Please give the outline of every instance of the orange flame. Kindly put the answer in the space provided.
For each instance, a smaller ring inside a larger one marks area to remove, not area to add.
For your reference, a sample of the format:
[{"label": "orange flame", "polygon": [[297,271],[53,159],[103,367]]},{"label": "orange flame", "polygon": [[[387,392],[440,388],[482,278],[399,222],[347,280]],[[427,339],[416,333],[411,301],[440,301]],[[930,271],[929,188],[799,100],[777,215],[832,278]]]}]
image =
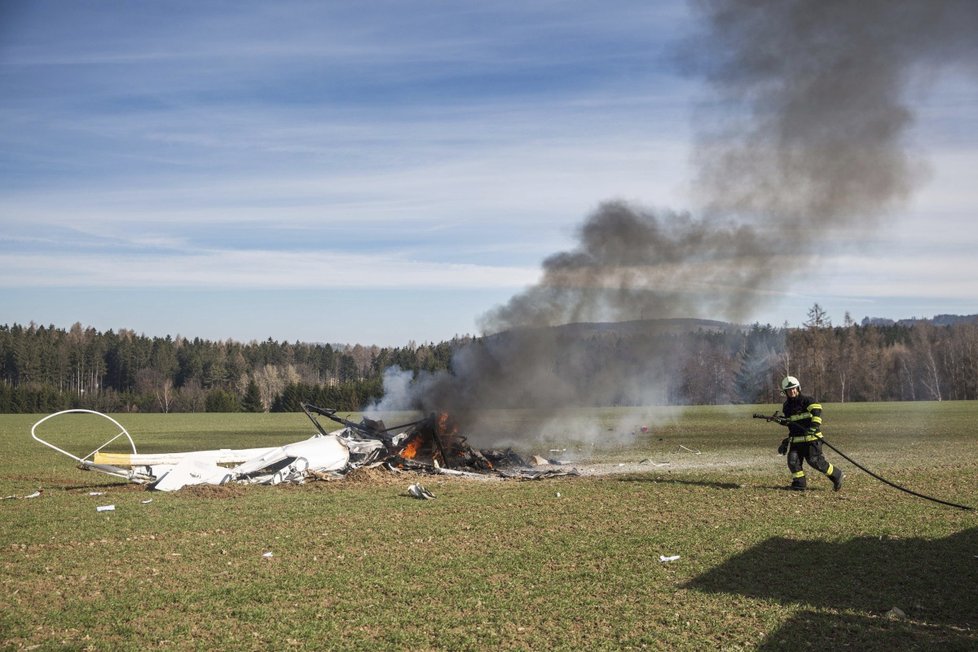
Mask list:
[{"label": "orange flame", "polygon": [[446,412],[441,412],[438,417],[437,424],[437,430],[439,435],[455,435],[458,431],[457,425],[451,420],[449,414]]},{"label": "orange flame", "polygon": [[422,443],[421,438],[416,436],[411,439],[400,452],[400,456],[405,459],[413,459],[415,458]]}]

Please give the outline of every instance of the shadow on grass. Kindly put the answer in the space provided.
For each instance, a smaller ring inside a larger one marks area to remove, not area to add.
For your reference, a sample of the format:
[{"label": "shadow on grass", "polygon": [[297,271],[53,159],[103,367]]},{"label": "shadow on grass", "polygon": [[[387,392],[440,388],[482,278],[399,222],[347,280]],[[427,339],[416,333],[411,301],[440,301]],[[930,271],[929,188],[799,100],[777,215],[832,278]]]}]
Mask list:
[{"label": "shadow on grass", "polygon": [[848,649],[860,650],[942,650],[946,652],[978,649],[978,632],[938,625],[933,625],[907,621],[895,621],[882,617],[820,613],[809,611],[804,611],[796,614],[758,645],[756,649],[763,652],[796,649],[809,649],[815,641],[819,647],[833,643],[846,645]]},{"label": "shadow on grass", "polygon": [[[865,616],[838,616],[813,613],[797,615],[771,636],[764,649],[781,649],[813,640],[843,642],[865,633],[874,648],[884,648],[875,632],[879,630],[898,641],[901,633],[928,649],[949,643],[953,647],[968,641],[967,649],[976,649],[978,617],[978,527],[938,540],[879,538],[861,538],[839,543],[772,538],[687,583],[686,587],[708,592],[730,593],[830,609],[864,612]],[[884,617],[894,606],[906,613],[909,620],[891,621]],[[895,649],[916,649],[903,643]]]},{"label": "shadow on grass", "polygon": [[741,489],[742,485],[735,483],[728,483],[685,479],[657,476],[641,475],[643,476],[626,476],[619,479],[622,482],[648,482],[668,484],[674,484],[698,486],[709,487],[717,489]]},{"label": "shadow on grass", "polygon": [[818,492],[822,491],[832,493],[832,485],[822,486],[818,486],[812,487],[810,484],[802,493],[787,484],[781,484],[779,485],[755,485],[756,488],[785,492],[793,494],[807,494],[813,492]]}]

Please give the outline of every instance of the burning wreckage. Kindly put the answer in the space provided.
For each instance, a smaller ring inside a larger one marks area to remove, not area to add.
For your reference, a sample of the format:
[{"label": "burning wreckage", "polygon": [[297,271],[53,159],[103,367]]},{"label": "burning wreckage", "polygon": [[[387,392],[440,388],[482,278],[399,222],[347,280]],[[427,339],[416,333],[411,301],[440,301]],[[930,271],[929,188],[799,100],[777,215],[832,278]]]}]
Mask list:
[{"label": "burning wreckage", "polygon": [[[79,469],[96,471],[163,491],[173,491],[189,485],[260,484],[301,483],[307,480],[341,478],[354,469],[382,467],[389,470],[452,475],[493,475],[506,478],[531,479],[577,474],[574,470],[553,469],[543,470],[534,469],[510,448],[503,450],[478,450],[471,447],[448,414],[432,415],[417,421],[388,428],[383,421],[364,418],[358,423],[339,417],[334,410],[303,403],[301,407],[318,431],[311,438],[281,446],[263,448],[207,450],[171,453],[138,453],[132,437],[120,423],[108,415],[91,410],[74,409],[53,413],[36,422],[30,431],[33,439],[76,461]],[[63,414],[94,414],[111,422],[120,432],[81,458],[41,438],[38,428],[44,423]],[[132,452],[104,452],[109,446],[122,438]],[[344,427],[327,431],[316,416],[326,417]]]}]

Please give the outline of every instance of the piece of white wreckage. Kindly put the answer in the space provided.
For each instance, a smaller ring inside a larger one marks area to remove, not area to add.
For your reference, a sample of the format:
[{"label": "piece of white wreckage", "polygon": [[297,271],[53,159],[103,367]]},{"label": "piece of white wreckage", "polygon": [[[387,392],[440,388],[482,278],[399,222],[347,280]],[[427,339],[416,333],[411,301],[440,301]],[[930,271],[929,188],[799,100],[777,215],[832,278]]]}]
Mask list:
[{"label": "piece of white wreckage", "polygon": [[[229,483],[264,484],[299,483],[310,477],[322,477],[343,472],[369,464],[382,455],[385,447],[381,440],[359,438],[351,428],[326,433],[313,418],[319,433],[308,439],[276,447],[139,454],[130,433],[117,421],[104,413],[83,409],[70,409],[46,416],[33,425],[31,435],[33,439],[76,461],[80,469],[97,471],[164,491],[173,491],[189,485],[223,485]],[[119,429],[118,433],[87,455],[77,456],[38,436],[38,426],[63,414],[92,414],[105,419]],[[132,452],[116,453],[102,451],[122,437]]]}]

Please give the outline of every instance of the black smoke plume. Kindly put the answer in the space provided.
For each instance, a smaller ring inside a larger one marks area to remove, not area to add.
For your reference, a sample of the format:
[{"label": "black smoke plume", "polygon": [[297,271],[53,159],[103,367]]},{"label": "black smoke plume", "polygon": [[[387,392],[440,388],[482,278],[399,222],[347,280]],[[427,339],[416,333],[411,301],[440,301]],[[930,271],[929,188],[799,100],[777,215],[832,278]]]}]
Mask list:
[{"label": "black smoke plume", "polygon": [[[696,178],[692,180],[700,216],[668,210],[653,210],[613,200],[601,205],[581,224],[576,248],[546,258],[541,281],[485,315],[481,324],[487,336],[457,352],[450,373],[415,378],[396,406],[449,411],[472,424],[486,407],[529,407],[548,410],[609,402],[647,404],[663,399],[663,379],[678,362],[675,351],[662,350],[663,337],[645,338],[626,355],[614,355],[612,338],[584,337],[562,324],[701,317],[741,322],[816,259],[821,249],[858,236],[907,199],[925,170],[909,153],[905,137],[913,121],[907,88],[923,89],[936,72],[955,64],[973,74],[978,56],[978,2],[972,0],[703,0],[695,3],[703,18],[703,31],[684,51],[686,65],[709,81],[710,95],[697,115]],[[594,356],[603,345],[610,355]]]}]

